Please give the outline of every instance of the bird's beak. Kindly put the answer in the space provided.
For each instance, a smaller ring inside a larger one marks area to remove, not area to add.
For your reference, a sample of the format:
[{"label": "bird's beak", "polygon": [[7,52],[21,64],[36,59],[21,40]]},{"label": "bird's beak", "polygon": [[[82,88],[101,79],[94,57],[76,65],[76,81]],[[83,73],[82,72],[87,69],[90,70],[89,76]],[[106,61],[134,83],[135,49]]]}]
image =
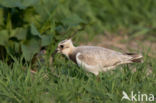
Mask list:
[{"label": "bird's beak", "polygon": [[56,53],[60,53],[60,49],[58,47],[55,51]]}]

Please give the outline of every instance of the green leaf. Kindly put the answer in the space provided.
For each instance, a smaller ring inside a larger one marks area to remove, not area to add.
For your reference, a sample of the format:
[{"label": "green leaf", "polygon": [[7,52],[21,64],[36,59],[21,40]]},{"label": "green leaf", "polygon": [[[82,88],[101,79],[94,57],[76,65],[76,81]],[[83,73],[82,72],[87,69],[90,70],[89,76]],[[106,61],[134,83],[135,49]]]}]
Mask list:
[{"label": "green leaf", "polygon": [[40,22],[42,18],[40,18],[40,15],[36,14],[36,10],[35,12],[34,8],[26,8],[28,9],[24,10],[23,19],[23,21],[28,22],[26,23],[31,24],[33,21],[33,24],[40,27],[40,25],[41,27]]},{"label": "green leaf", "polygon": [[0,1],[0,5],[2,5],[2,6],[10,8],[17,7],[21,9],[24,9],[35,4],[36,3],[40,1],[38,0],[2,0]]},{"label": "green leaf", "polygon": [[63,27],[63,26],[60,25],[55,28],[57,32],[61,33],[59,34],[66,32],[68,28]]},{"label": "green leaf", "polygon": [[81,23],[85,23],[86,22],[79,17],[80,16],[74,15],[63,19],[61,22],[65,25],[69,26],[73,26],[77,25]]},{"label": "green leaf", "polygon": [[2,7],[1,9],[0,7],[0,26],[3,26],[4,24],[3,11]]},{"label": "green leaf", "polygon": [[40,0],[40,2],[39,2],[35,5],[34,6],[35,11],[39,14],[41,19],[39,19],[40,23],[45,23],[45,20],[46,22],[49,18],[51,21],[53,13],[55,13],[55,10],[57,6],[59,1],[57,0]]},{"label": "green leaf", "polygon": [[25,40],[27,35],[27,29],[25,28],[17,28],[13,30],[12,31],[12,37],[15,37],[19,40]]},{"label": "green leaf", "polygon": [[32,35],[37,36],[41,37],[40,36],[40,34],[34,24],[31,24],[31,31]]},{"label": "green leaf", "polygon": [[22,4],[26,7],[28,7],[33,5],[40,1],[41,0],[22,0]]},{"label": "green leaf", "polygon": [[14,7],[24,8],[24,7],[19,0],[1,0],[0,5],[2,5],[2,6],[11,8]]},{"label": "green leaf", "polygon": [[28,61],[32,59],[35,53],[36,54],[38,52],[39,52],[41,44],[41,40],[39,38],[33,37],[35,38],[30,38],[32,39],[28,40],[22,44],[22,52],[24,56],[24,58]]},{"label": "green leaf", "polygon": [[42,35],[41,37],[41,41],[42,45],[41,43],[42,46],[46,46],[50,44],[52,40],[52,35]]},{"label": "green leaf", "polygon": [[8,41],[9,37],[8,32],[7,30],[1,30],[0,33],[0,45],[5,46]]}]

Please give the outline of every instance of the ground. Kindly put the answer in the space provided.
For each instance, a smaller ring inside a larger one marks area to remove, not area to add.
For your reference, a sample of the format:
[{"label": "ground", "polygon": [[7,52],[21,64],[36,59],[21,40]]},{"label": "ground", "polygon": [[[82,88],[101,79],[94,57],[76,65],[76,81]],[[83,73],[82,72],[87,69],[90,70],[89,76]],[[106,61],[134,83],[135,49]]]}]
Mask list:
[{"label": "ground", "polygon": [[[91,45],[100,46],[112,49],[119,51],[133,52],[142,53],[144,57],[144,63],[136,63],[128,65],[123,65],[119,66],[114,70],[104,73],[100,73],[97,77],[91,73],[85,71],[81,68],[61,55],[57,54],[54,59],[53,63],[51,65],[47,65],[46,62],[50,62],[47,58],[44,63],[39,63],[38,67],[33,68],[29,65],[23,65],[21,60],[15,59],[15,63],[12,66],[12,70],[6,63],[0,62],[0,77],[1,75],[0,82],[0,100],[3,100],[3,103],[9,103],[7,102],[16,103],[75,103],[122,103],[120,102],[127,103],[131,103],[131,101],[125,100],[121,101],[122,96],[122,92],[125,91],[129,96],[132,91],[136,94],[138,93],[149,94],[153,94],[155,97],[156,86],[155,88],[156,82],[156,73],[155,66],[156,68],[155,49],[155,43],[147,41],[142,42],[137,39],[128,41],[127,38],[129,37],[111,37],[103,36],[99,35],[90,42],[84,42],[79,45]],[[31,72],[34,68],[36,71]],[[151,50],[146,46],[150,46]]]}]

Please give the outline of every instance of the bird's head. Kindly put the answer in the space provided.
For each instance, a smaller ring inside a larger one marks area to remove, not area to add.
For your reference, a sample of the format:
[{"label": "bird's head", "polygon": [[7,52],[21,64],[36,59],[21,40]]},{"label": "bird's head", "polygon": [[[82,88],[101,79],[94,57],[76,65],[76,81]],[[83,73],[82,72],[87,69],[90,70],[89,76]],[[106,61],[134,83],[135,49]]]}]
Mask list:
[{"label": "bird's head", "polygon": [[57,53],[60,53],[66,55],[68,57],[69,54],[73,51],[74,47],[71,39],[67,39],[62,41],[58,44],[57,51]]}]

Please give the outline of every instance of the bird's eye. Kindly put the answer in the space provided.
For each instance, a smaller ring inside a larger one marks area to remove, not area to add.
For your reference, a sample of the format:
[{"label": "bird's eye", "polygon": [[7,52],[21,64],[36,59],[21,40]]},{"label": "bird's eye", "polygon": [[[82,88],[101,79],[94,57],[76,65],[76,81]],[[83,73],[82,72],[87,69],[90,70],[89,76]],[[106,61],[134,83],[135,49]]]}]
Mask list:
[{"label": "bird's eye", "polygon": [[65,45],[60,45],[60,49],[61,47],[63,50],[64,46]]}]

